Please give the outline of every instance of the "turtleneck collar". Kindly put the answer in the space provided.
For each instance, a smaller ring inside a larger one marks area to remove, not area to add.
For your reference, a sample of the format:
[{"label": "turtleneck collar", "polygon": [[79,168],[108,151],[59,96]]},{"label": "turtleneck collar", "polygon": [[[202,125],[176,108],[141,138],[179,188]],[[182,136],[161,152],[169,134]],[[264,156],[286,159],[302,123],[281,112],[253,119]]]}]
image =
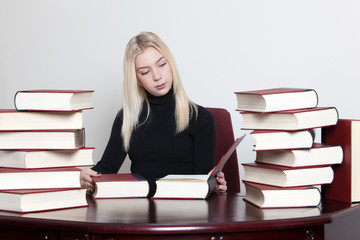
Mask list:
[{"label": "turtleneck collar", "polygon": [[170,102],[174,100],[174,95],[173,88],[171,88],[165,95],[161,96],[156,96],[152,95],[148,92],[146,90],[147,97],[150,104],[154,104],[159,105],[157,104],[162,104]]}]

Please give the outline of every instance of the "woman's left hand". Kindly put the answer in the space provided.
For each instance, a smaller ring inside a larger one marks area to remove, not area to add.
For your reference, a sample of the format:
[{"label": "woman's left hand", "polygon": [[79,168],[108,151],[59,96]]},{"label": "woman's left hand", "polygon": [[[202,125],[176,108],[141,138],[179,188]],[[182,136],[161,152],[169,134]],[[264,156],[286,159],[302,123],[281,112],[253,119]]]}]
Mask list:
[{"label": "woman's left hand", "polygon": [[220,172],[217,173],[216,177],[216,181],[217,183],[215,192],[226,192],[227,190],[227,182],[226,182],[224,173],[220,171]]}]

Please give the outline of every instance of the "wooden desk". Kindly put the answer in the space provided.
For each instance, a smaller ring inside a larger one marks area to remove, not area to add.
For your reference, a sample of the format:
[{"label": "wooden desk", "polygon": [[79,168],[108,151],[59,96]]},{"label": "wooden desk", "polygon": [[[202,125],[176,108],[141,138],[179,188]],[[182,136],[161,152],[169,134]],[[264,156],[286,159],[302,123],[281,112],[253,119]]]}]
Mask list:
[{"label": "wooden desk", "polygon": [[[238,194],[226,194],[218,195],[214,194],[207,200],[161,200],[139,199],[127,199],[89,200],[90,207],[35,213],[22,214],[0,212],[0,239],[66,239],[95,239],[141,239],[145,238],[158,239],[250,239],[254,240],[259,239],[303,239],[335,239],[338,235],[343,239],[358,239],[355,234],[359,234],[360,222],[360,205],[354,205],[333,201],[325,201],[317,208],[287,209],[273,209],[261,210],[245,202]],[[346,231],[342,231],[346,225]],[[347,224],[350,220],[351,224]]]}]

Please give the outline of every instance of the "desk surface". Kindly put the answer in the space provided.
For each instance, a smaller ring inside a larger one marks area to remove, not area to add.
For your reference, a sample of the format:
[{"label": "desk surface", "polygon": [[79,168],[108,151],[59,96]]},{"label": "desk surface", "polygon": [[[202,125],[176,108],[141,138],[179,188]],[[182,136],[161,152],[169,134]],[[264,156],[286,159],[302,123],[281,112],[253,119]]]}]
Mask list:
[{"label": "desk surface", "polygon": [[355,215],[360,215],[360,205],[350,204],[334,201],[326,200],[319,206],[315,208],[269,209],[261,210],[244,201],[240,195],[234,194],[214,194],[206,200],[162,200],[140,199],[110,199],[94,200],[89,197],[89,207],[77,208],[36,213],[21,214],[0,212],[0,226],[23,226],[35,228],[46,228],[64,231],[89,232],[93,233],[152,234],[183,234],[197,232],[197,233],[258,231],[265,230],[299,228],[309,226],[322,226],[331,222],[335,219]]}]

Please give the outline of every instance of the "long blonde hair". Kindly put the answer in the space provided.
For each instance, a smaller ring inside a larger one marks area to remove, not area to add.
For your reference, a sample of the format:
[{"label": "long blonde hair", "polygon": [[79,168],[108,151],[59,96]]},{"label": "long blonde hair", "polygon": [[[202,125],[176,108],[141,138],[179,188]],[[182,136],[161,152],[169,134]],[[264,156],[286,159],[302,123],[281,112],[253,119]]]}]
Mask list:
[{"label": "long blonde hair", "polygon": [[179,72],[172,54],[171,52],[164,42],[156,35],[150,32],[142,32],[130,39],[130,40],[126,48],[124,58],[123,104],[123,118],[122,133],[125,151],[129,150],[130,141],[133,130],[138,126],[140,114],[142,110],[144,101],[145,101],[148,107],[147,117],[149,116],[150,112],[149,102],[148,102],[146,93],[143,87],[139,86],[137,82],[134,59],[147,48],[152,47],[159,51],[167,60],[172,69],[173,78],[173,82],[172,86],[175,98],[175,104],[176,133],[181,132],[187,128],[193,112],[197,117],[198,111],[197,105],[189,99],[183,87]]}]

